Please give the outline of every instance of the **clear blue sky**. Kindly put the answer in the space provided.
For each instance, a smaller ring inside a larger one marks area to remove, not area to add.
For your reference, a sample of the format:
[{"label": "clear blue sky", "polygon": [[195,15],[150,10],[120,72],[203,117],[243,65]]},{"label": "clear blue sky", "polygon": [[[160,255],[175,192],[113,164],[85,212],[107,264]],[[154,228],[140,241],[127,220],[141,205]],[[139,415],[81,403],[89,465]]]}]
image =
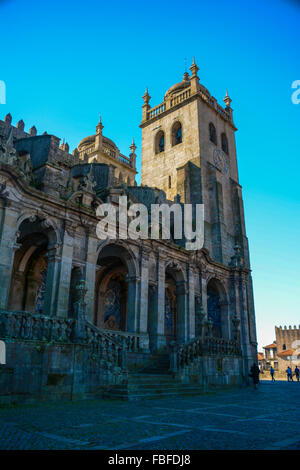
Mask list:
[{"label": "clear blue sky", "polygon": [[300,324],[300,248],[300,203],[299,186],[300,154],[300,105],[291,104],[292,82],[300,78],[299,32],[300,28],[300,5],[297,1],[263,0],[258,2],[224,1],[196,1],[184,2],[176,0],[126,1],[61,0],[43,1],[0,0],[1,57],[0,62],[0,79],[7,83],[7,105],[0,105],[0,118],[11,111],[14,125],[22,117],[28,130],[34,123],[40,133],[47,131],[67,140],[72,150],[82,138],[93,133],[101,111],[104,127],[104,134],[116,141],[122,153],[128,154],[133,135],[138,146],[139,168],[141,132],[138,126],[141,119],[142,96],[147,85],[154,105],[161,102],[165,91],[173,84],[181,80],[184,70],[184,58],[191,65],[193,54],[199,67],[200,80],[222,104],[226,86],[232,99],[235,121],[239,130],[236,134],[240,176],[244,197],[247,233],[249,238],[253,275],[259,347],[274,341],[274,325]]}]

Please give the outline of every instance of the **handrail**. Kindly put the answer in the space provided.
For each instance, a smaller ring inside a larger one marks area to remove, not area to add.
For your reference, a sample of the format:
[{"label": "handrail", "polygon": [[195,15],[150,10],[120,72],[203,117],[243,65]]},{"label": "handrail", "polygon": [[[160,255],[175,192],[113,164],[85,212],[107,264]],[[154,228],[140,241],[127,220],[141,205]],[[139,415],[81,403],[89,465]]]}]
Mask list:
[{"label": "handrail", "polygon": [[8,311],[0,309],[0,338],[9,339],[44,342],[49,344],[56,343],[81,343],[90,346],[90,351],[92,356],[99,359],[103,359],[125,370],[127,362],[127,349],[125,342],[121,342],[107,334],[91,323],[87,319],[82,323],[84,331],[82,336],[79,341],[74,334],[76,327],[78,323],[76,319],[51,316],[25,311]]},{"label": "handrail", "polygon": [[237,341],[220,338],[210,337],[202,338],[198,337],[184,344],[178,344],[174,342],[170,344],[170,361],[172,370],[176,371],[192,364],[195,359],[208,355],[218,355],[241,356],[241,348]]}]

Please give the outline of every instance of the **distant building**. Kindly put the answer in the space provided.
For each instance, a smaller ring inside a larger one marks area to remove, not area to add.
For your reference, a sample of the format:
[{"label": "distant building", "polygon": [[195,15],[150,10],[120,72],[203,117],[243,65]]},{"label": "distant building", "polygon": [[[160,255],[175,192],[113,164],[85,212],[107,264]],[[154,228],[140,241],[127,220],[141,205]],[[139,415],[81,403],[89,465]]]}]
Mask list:
[{"label": "distant building", "polygon": [[281,327],[275,327],[276,340],[277,346],[278,368],[285,371],[288,366],[295,367],[296,365],[300,366],[300,356],[296,352],[300,345],[300,324],[298,328],[294,325],[293,329],[290,325],[287,329],[287,326]]},{"label": "distant building", "polygon": [[275,340],[273,343],[264,347],[263,347],[265,355],[265,367],[268,371],[272,366],[276,371],[278,368],[277,349],[277,345]]},{"label": "distant building", "polygon": [[300,366],[300,354],[297,354],[300,344],[300,324],[298,329],[297,327],[285,326],[275,327],[276,340],[271,344],[264,347],[263,346],[265,363],[264,367],[269,370],[271,366],[276,370],[285,371],[288,366],[295,367],[296,365]]},{"label": "distant building", "polygon": [[259,365],[260,370],[264,370],[265,368],[265,361],[266,363],[265,359],[264,354],[263,352],[258,352],[257,355],[258,367]]}]

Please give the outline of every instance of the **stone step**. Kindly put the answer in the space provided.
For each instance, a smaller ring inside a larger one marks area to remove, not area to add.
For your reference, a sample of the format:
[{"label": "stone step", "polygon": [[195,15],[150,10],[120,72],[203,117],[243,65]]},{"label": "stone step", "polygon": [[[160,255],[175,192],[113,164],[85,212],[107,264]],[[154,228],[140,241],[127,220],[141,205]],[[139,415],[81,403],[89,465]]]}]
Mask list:
[{"label": "stone step", "polygon": [[148,399],[163,398],[173,398],[177,396],[194,396],[203,393],[201,386],[196,388],[183,388],[178,390],[159,389],[159,391],[153,391],[145,390],[144,392],[134,393],[118,392],[116,389],[113,394],[111,390],[104,393],[104,398],[125,400],[132,401]]},{"label": "stone step", "polygon": [[173,377],[169,374],[142,374],[140,375],[129,375],[128,378],[128,383],[144,383],[144,384],[157,382],[162,384],[167,383],[171,381],[173,381]]},{"label": "stone step", "polygon": [[150,383],[130,384],[132,383],[126,384],[114,385],[113,390],[127,390],[131,391],[140,390],[158,390],[175,389],[179,389],[183,388],[185,389],[194,388],[198,388],[200,387],[196,384],[184,384],[177,382],[168,382],[163,384],[159,383]]}]

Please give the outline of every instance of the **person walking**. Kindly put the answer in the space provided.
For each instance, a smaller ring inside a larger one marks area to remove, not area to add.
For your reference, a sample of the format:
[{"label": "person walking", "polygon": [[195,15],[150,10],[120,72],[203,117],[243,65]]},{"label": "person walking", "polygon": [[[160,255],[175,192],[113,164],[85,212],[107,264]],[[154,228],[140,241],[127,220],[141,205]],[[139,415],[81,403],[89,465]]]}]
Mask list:
[{"label": "person walking", "polygon": [[256,391],[259,381],[259,375],[260,371],[258,365],[255,363],[253,363],[251,367],[249,376],[252,377],[254,388]]},{"label": "person walking", "polygon": [[288,383],[289,381],[293,381],[292,372],[292,370],[289,365],[286,371],[287,375],[287,379]]},{"label": "person walking", "polygon": [[270,370],[270,374],[272,379],[272,382],[275,382],[274,374],[275,372],[274,368],[271,366]]},{"label": "person walking", "polygon": [[299,379],[300,371],[297,365],[295,368],[294,374],[295,373],[296,380],[299,382]]}]

